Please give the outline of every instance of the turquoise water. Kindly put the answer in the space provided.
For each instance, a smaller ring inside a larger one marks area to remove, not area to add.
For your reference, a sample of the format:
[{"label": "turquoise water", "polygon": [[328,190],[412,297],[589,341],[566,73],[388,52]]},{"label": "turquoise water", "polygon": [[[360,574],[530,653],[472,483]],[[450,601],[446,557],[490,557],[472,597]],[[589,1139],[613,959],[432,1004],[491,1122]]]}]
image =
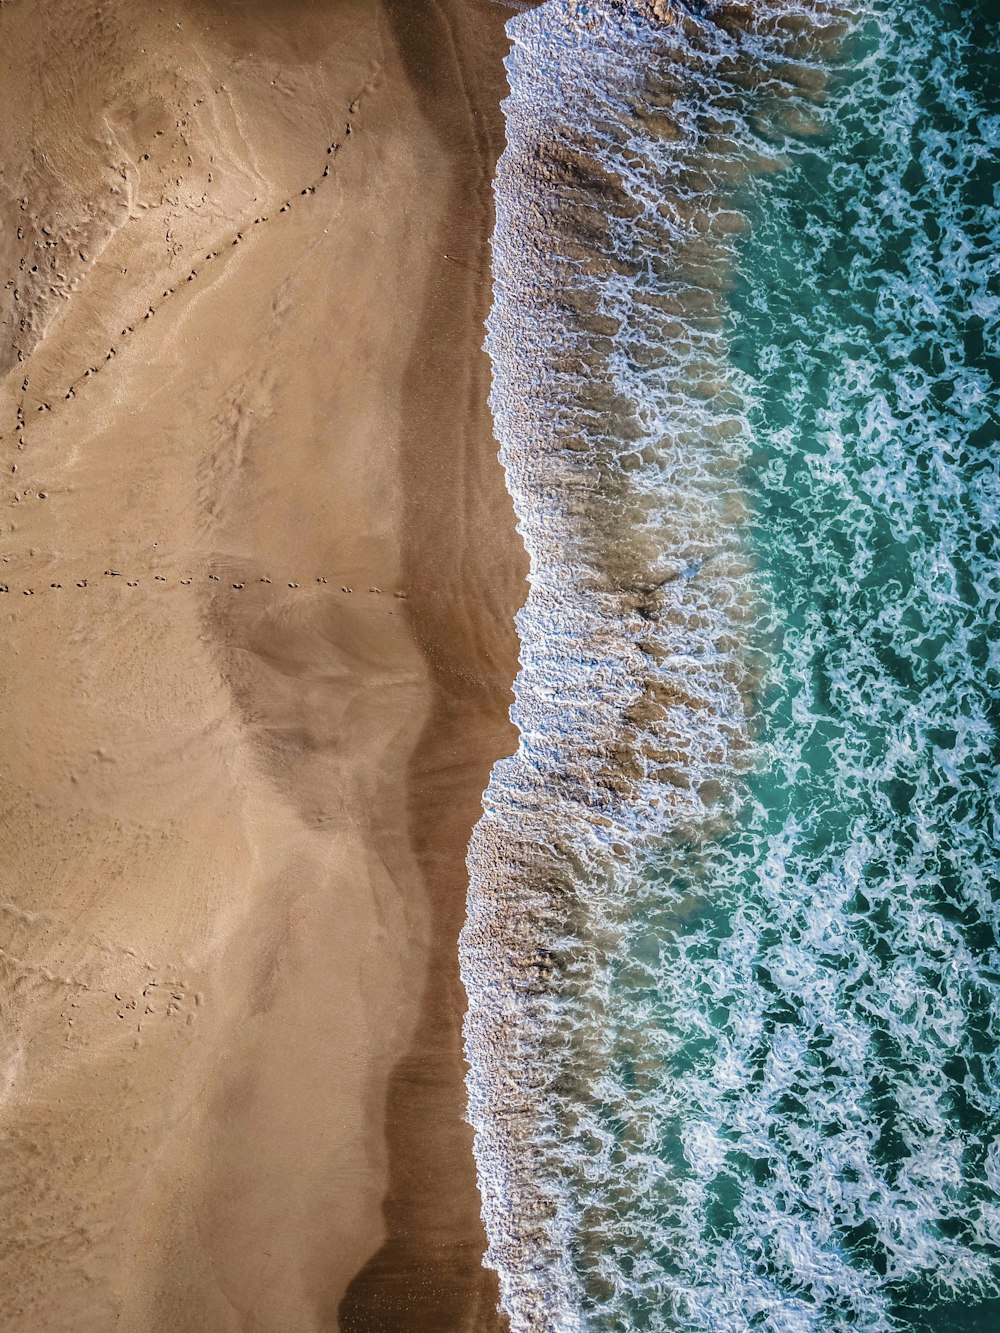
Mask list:
[{"label": "turquoise water", "polygon": [[[983,10],[936,4],[880,8],[848,51],[829,136],[796,146],[792,170],[758,194],[733,309],[732,355],[745,373],[758,454],[753,465],[754,541],[779,625],[770,688],[763,694],[770,762],[752,789],[758,806],[732,851],[741,905],[741,960],[770,1051],[784,1047],[784,1065],[765,1098],[752,1078],[732,1102],[767,1115],[767,1130],[742,1131],[732,1146],[747,1162],[726,1176],[744,1199],[722,1224],[744,1235],[756,1208],[805,1225],[809,1239],[793,1263],[765,1253],[764,1272],[794,1274],[816,1244],[833,1275],[805,1283],[801,1294],[830,1321],[938,1329],[1000,1326],[1000,920],[997,819],[1000,551],[997,418],[997,182],[998,121],[985,102],[997,69],[997,34]],[[763,1044],[748,1043],[743,1056],[762,1058]]]},{"label": "turquoise water", "polygon": [[[594,1328],[1000,1328],[1000,849],[998,845],[1000,509],[996,360],[997,296],[997,120],[984,103],[997,69],[997,39],[984,14],[938,5],[878,8],[851,39],[827,95],[820,133],[782,139],[788,169],[753,182],[730,312],[730,356],[739,370],[754,444],[745,472],[771,661],[756,702],[764,751],[734,829],[715,847],[669,850],[656,873],[674,889],[687,871],[692,891],[685,919],[633,920],[618,951],[623,980],[646,954],[642,989],[619,984],[613,1008],[634,1027],[609,1068],[610,1081],[636,1089],[635,1060],[656,1050],[664,1062],[642,1089],[611,1098],[617,1114],[651,1095],[656,1111],[605,1124],[621,1162],[658,1147],[667,1173],[650,1161],[644,1186],[619,1189],[620,1218],[603,1202],[581,1218]],[[630,1220],[632,1258],[620,1246],[622,1217]]]},{"label": "turquoise water", "polygon": [[[998,220],[998,31],[985,6],[867,3],[841,40],[773,37],[791,8],[810,32],[826,15],[821,5],[759,5],[762,23],[747,35],[726,6],[696,6],[690,24],[651,37],[626,5],[552,3],[521,23],[508,120],[514,160],[502,184],[493,339],[495,410],[534,571],[516,713],[523,747],[495,776],[474,854],[466,953],[473,1116],[491,1244],[515,1330],[982,1330],[1000,1328],[1000,626],[1000,455],[997,426]],[[515,169],[592,104],[601,104],[574,145],[574,182],[593,169],[606,211],[611,178],[626,196],[613,227],[559,269],[516,221],[580,199]],[[613,562],[641,531],[648,568]],[[543,450],[547,413],[568,425],[550,455]],[[610,755],[642,780],[606,781]],[[668,108],[674,126],[651,134],[652,108]],[[655,73],[639,92],[630,73],[646,59]],[[702,226],[740,210],[747,228]],[[746,719],[724,687],[737,680]]]}]

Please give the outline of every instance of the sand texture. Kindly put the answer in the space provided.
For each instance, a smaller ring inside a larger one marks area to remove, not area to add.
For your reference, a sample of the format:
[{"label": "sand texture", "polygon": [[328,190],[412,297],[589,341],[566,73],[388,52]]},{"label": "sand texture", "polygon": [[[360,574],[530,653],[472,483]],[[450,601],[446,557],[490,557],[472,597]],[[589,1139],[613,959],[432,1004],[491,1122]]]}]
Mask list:
[{"label": "sand texture", "polygon": [[0,751],[0,1328],[24,1333],[305,1333],[312,1330],[487,1330],[500,1328],[494,1276],[480,1265],[484,1246],[464,1098],[456,938],[464,917],[465,848],[492,762],[516,744],[507,716],[517,646],[511,618],[523,595],[524,562],[492,437],[482,323],[489,305],[490,174],[501,146],[505,9],[486,0],[9,0],[0,6],[3,112],[0,118],[0,555],[0,699],[5,733]]}]

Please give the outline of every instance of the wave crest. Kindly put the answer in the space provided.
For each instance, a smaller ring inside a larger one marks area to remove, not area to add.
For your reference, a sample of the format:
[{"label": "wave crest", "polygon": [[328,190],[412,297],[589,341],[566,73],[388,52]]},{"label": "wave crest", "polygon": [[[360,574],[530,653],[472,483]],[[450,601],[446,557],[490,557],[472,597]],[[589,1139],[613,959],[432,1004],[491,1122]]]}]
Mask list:
[{"label": "wave crest", "polygon": [[783,125],[800,132],[818,88],[815,50],[843,31],[844,14],[818,5],[702,5],[552,0],[511,20],[506,145],[495,180],[494,299],[486,345],[494,366],[491,402],[502,461],[530,562],[530,593],[517,621],[522,647],[512,715],[521,735],[517,754],[495,765],[469,849],[470,893],[459,953],[470,1006],[465,1024],[469,1097],[489,1249],[514,1330],[579,1328],[581,1297],[572,1259],[573,1228],[547,1147],[558,1137],[556,1106],[588,1054],[588,1029],[602,1023],[587,954],[614,925],[600,905],[622,894],[639,861],[669,828],[692,839],[727,816],[734,774],[753,754],[748,712],[767,628],[741,534],[746,510],[740,472],[751,450],[745,405],[727,357],[724,304],[744,219],[729,199],[745,173],[780,167]]}]

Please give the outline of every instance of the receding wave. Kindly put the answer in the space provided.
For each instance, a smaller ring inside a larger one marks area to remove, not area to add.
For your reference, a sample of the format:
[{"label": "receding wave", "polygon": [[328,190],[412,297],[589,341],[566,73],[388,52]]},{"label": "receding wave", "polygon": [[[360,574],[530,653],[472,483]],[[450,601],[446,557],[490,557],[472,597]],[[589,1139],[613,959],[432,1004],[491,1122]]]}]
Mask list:
[{"label": "receding wave", "polygon": [[494,302],[487,345],[494,367],[492,406],[504,465],[531,565],[529,598],[517,621],[523,650],[513,715],[521,733],[518,753],[494,769],[468,855],[472,884],[460,955],[469,999],[470,1103],[490,1246],[515,1327],[573,1327],[581,1296],[567,1253],[572,1227],[549,1147],[561,1134],[556,1105],[599,1040],[600,1013],[587,953],[611,922],[604,905],[623,892],[666,822],[692,829],[721,817],[748,737],[747,708],[756,664],[744,624],[757,613],[741,531],[745,505],[738,475],[749,441],[744,401],[727,362],[723,306],[742,216],[726,203],[735,177],[774,158],[751,118],[808,73],[816,11],[774,7],[752,29],[736,6],[708,12],[555,2],[512,20],[506,148],[495,181]]},{"label": "receding wave", "polygon": [[[506,149],[495,178],[494,303],[488,334],[497,438],[531,566],[514,711],[520,748],[495,767],[469,851],[470,893],[460,955],[468,997],[469,1104],[490,1250],[514,1330],[908,1328],[906,1310],[998,1294],[998,1059],[985,1034],[997,1020],[997,930],[988,879],[998,865],[982,775],[991,773],[987,613],[999,563],[990,527],[982,373],[959,368],[996,312],[983,275],[983,222],[947,199],[979,170],[981,140],[997,131],[961,80],[968,35],[946,33],[941,14],[779,3],[674,6],[640,0],[555,0],[512,19]],[[974,441],[948,455],[941,438]],[[930,184],[912,180],[914,153]]]}]

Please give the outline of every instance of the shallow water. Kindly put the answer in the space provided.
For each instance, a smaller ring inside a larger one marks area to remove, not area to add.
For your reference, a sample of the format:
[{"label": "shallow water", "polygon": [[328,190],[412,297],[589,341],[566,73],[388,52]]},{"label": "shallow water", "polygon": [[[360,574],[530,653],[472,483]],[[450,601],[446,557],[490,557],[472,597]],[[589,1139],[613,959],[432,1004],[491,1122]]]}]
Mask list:
[{"label": "shallow water", "polygon": [[758,7],[755,31],[735,6],[712,6],[664,30],[638,7],[551,3],[514,20],[507,153],[497,179],[496,302],[489,329],[498,438],[532,564],[532,595],[520,620],[524,667],[517,686],[520,753],[496,769],[469,855],[472,880],[462,963],[469,995],[470,1100],[491,1250],[515,1329],[985,1329],[1000,1325],[1000,941],[997,822],[1000,549],[996,414],[997,107],[987,106],[998,41],[983,9],[874,3],[841,20],[818,7]]}]

